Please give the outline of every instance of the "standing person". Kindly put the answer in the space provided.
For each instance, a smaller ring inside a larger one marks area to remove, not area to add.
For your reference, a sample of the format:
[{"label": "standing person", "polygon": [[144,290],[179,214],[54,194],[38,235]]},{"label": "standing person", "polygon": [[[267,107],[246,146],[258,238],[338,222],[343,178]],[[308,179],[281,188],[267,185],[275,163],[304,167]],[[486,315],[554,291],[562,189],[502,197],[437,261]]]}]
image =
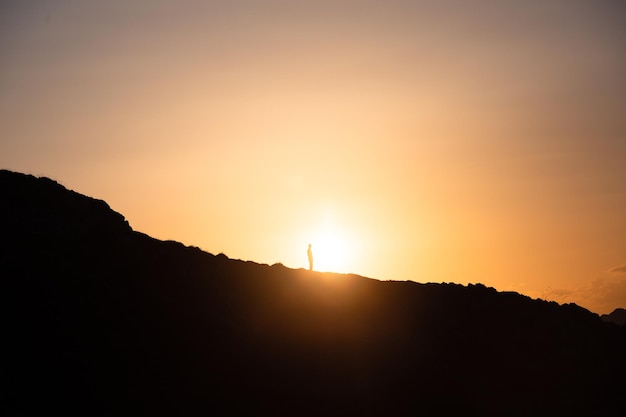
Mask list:
[{"label": "standing person", "polygon": [[310,243],[308,246],[307,254],[309,262],[309,270],[312,271],[313,269],[313,257],[311,245]]}]

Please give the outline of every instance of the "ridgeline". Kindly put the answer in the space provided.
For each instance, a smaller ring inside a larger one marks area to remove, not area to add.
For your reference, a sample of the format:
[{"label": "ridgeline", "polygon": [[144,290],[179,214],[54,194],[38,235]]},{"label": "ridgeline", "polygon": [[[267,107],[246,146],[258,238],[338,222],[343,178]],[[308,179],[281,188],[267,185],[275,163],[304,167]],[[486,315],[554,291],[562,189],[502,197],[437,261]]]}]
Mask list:
[{"label": "ridgeline", "polygon": [[321,273],[235,260],[170,241],[160,241],[133,230],[126,221],[105,203],[68,190],[52,180],[3,170],[0,174],[0,273],[3,285],[4,325],[3,416],[56,414],[75,415],[327,415],[626,416],[623,396],[626,391],[626,327],[603,321],[599,316],[573,304],[560,305],[478,285],[436,284],[375,280],[353,275]]}]

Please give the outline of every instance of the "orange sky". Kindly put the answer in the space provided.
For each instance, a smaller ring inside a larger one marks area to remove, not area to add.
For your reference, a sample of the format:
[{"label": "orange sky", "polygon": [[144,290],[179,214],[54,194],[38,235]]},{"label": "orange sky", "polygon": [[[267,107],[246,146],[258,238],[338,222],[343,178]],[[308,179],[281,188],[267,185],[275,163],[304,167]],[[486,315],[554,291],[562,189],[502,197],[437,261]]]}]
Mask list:
[{"label": "orange sky", "polygon": [[133,228],[162,239],[171,239],[235,258],[307,268],[306,245],[312,243],[318,269],[357,273],[374,278],[439,282],[477,283],[562,302],[574,302],[602,314],[626,303],[626,247],[626,6],[622,0],[582,1],[418,1],[148,1],[11,0],[0,2],[0,167],[54,178],[69,188],[102,199],[127,217]]}]

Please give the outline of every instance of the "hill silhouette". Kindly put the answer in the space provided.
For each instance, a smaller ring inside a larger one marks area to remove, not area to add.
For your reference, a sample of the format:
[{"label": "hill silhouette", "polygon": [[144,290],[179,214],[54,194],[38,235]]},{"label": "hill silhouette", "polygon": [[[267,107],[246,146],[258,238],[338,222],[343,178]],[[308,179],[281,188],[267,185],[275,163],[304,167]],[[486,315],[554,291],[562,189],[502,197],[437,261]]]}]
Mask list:
[{"label": "hill silhouette", "polygon": [[0,170],[1,273],[3,285],[4,388],[2,406],[5,415],[40,415],[56,412],[77,415],[409,415],[556,416],[625,415],[626,327],[602,321],[599,316],[573,304],[560,305],[478,285],[430,284],[374,280],[354,275],[320,273],[234,260],[171,241],[160,241],[136,231],[104,202],[75,193],[49,179]]},{"label": "hill silhouette", "polygon": [[603,314],[601,317],[604,321],[614,323],[620,325],[626,325],[626,309],[620,308],[618,308],[609,314]]}]

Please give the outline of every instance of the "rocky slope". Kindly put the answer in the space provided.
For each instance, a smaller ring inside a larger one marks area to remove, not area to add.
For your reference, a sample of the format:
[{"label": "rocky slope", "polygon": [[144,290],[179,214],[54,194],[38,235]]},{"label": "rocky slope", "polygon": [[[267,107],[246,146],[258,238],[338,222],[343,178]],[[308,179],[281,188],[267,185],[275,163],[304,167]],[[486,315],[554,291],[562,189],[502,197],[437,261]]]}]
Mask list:
[{"label": "rocky slope", "polygon": [[481,285],[423,284],[412,282],[383,282],[353,275],[326,274],[233,260],[170,241],[159,241],[131,229],[127,222],[104,202],[73,193],[51,180],[0,170],[0,273],[3,285],[4,378],[3,407],[8,415],[34,415],[58,411],[78,415],[407,415],[553,416],[624,415],[626,330],[576,305],[558,305],[512,293],[501,293]]}]

